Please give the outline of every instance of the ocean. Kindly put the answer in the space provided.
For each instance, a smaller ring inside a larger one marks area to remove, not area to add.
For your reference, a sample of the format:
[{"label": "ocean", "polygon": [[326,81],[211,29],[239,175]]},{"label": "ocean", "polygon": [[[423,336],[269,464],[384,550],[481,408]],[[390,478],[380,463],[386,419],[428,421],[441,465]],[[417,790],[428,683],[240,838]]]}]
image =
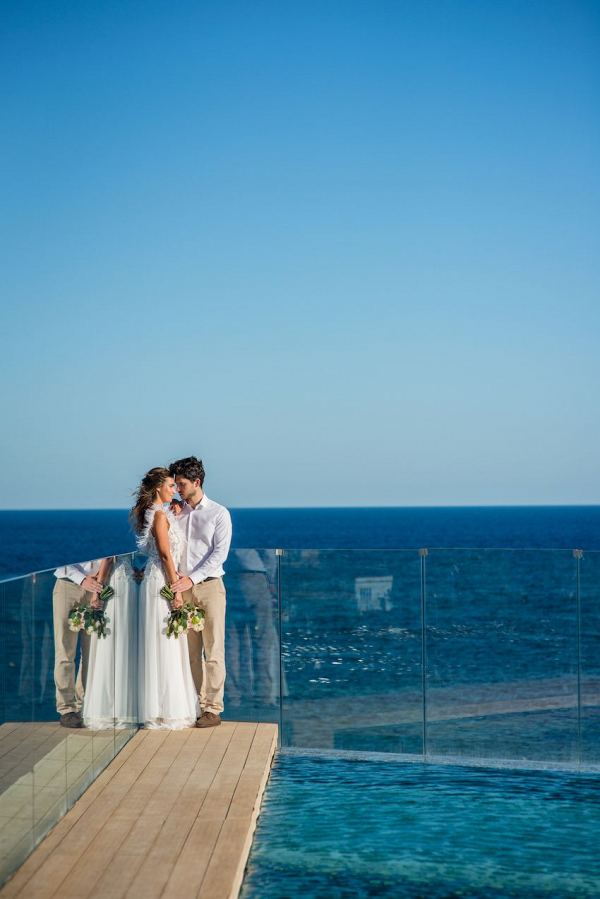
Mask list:
[{"label": "ocean", "polygon": [[[600,506],[519,506],[513,507],[421,507],[254,509],[232,509],[234,548],[391,549],[430,547],[485,547],[575,549],[600,549]],[[136,548],[125,510],[47,510],[41,511],[0,511],[0,578],[53,568],[65,563],[132,551]]]}]

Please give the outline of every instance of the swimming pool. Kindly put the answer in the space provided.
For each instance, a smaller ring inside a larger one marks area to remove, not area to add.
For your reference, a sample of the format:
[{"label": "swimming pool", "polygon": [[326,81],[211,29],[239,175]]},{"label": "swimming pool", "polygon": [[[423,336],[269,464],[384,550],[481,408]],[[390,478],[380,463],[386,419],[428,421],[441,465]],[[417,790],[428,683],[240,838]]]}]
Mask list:
[{"label": "swimming pool", "polygon": [[365,899],[373,897],[393,897],[397,899],[476,899],[486,899],[600,897],[600,775],[461,767],[405,762],[330,758],[281,753],[277,756],[265,797],[240,899]]}]

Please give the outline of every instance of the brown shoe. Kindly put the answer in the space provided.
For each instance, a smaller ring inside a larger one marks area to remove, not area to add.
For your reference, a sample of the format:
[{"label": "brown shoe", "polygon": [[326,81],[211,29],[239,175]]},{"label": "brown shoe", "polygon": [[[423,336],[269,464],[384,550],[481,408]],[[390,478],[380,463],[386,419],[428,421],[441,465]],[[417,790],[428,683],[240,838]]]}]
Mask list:
[{"label": "brown shoe", "polygon": [[69,712],[60,716],[60,725],[64,727],[71,728],[83,728],[83,721],[80,714],[76,712]]},{"label": "brown shoe", "polygon": [[204,712],[197,720],[195,726],[200,728],[211,727],[216,726],[221,724],[221,718],[219,714],[215,714],[210,712]]}]

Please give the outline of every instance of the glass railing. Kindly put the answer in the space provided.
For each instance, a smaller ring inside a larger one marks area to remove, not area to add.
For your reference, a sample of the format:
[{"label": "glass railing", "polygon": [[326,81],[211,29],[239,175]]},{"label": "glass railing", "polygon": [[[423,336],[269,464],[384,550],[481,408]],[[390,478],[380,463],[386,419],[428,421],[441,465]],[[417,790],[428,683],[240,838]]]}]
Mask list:
[{"label": "glass railing", "polygon": [[282,641],[282,677],[281,738],[284,747],[404,753],[429,758],[497,760],[565,766],[596,765],[600,762],[600,553],[573,551],[436,549],[432,550],[285,551],[280,558]]},{"label": "glass railing", "polygon": [[[69,628],[69,611],[87,600],[84,589],[65,578],[56,578],[52,570],[0,582],[2,622],[0,760],[0,884],[6,879],[89,786],[137,730],[135,659],[135,584],[130,577],[132,555],[117,557],[107,578],[115,593],[105,604],[108,634],[105,639]],[[87,726],[78,728],[60,726],[60,713],[80,713]],[[130,686],[126,708],[119,705],[114,686],[124,677]]]},{"label": "glass railing", "polygon": [[580,636],[578,667],[579,674],[578,699],[581,752],[581,759],[590,764],[600,764],[600,552],[585,552],[578,561],[579,630]]},{"label": "glass railing", "polygon": [[279,599],[279,559],[274,549],[239,549],[230,552],[226,565],[225,581],[227,593],[226,635],[225,649],[227,672],[224,703],[229,719],[280,722],[280,704]]},{"label": "glass railing", "polygon": [[[410,758],[503,761],[564,766],[600,765],[600,553],[571,551],[441,549],[422,550],[280,550],[240,549],[230,552],[225,581],[227,590],[225,715],[228,719],[279,722],[281,746],[306,749],[398,753]],[[69,612],[90,597],[63,572],[47,571],[1,582],[0,882],[5,880],[143,723],[138,704],[140,654],[145,646],[139,597],[146,559],[137,552],[113,558],[105,580],[115,592],[105,603],[107,635],[102,638],[69,629]],[[61,727],[59,716],[72,710],[82,715],[83,728]]]},{"label": "glass railing", "polygon": [[577,691],[577,561],[571,552],[464,550],[431,550],[424,559],[426,640],[425,715],[425,754],[555,762],[579,762],[580,756]]},{"label": "glass railing", "polygon": [[422,753],[422,672],[421,563],[417,551],[328,551],[296,550],[281,555],[282,679],[285,689],[282,699],[282,742],[284,746],[353,750]]}]

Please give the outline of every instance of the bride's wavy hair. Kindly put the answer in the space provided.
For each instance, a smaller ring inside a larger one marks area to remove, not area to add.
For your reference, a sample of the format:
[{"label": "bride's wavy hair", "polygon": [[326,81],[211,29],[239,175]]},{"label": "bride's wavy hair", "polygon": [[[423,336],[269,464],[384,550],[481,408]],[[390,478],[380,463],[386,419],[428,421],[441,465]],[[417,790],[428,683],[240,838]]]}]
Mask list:
[{"label": "bride's wavy hair", "polygon": [[168,478],[172,477],[168,469],[161,467],[155,467],[148,471],[142,480],[140,485],[135,495],[136,501],[130,512],[129,517],[134,531],[141,532],[144,527],[146,511],[156,502],[156,492]]}]

